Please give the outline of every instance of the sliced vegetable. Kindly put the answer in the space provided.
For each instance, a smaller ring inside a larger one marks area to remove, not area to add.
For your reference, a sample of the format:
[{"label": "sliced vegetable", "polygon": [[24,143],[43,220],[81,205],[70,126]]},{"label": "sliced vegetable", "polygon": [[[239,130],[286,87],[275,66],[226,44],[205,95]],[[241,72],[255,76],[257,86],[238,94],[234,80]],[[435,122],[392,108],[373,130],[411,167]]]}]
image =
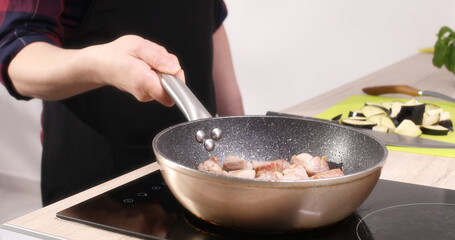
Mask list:
[{"label": "sliced vegetable", "polygon": [[404,103],[407,105],[414,105],[419,103],[416,98],[413,98],[411,99]]},{"label": "sliced vegetable", "polygon": [[425,112],[427,112],[432,110],[441,109],[442,111],[442,108],[436,105],[432,104],[426,104],[425,107]]},{"label": "sliced vegetable", "polygon": [[439,112],[430,110],[430,111],[425,112],[423,116],[422,125],[425,126],[430,126],[438,123],[440,118],[440,114]]},{"label": "sliced vegetable", "polygon": [[444,112],[440,114],[439,126],[440,125],[449,129],[449,131],[453,132],[454,131],[453,124],[451,120],[451,117],[449,112]]},{"label": "sliced vegetable", "polygon": [[340,114],[336,116],[331,119],[331,120],[335,121],[339,121],[342,117],[342,114]]},{"label": "sliced vegetable", "polygon": [[397,114],[396,118],[400,124],[403,120],[407,119],[412,121],[417,125],[422,125],[423,115],[425,111],[425,103],[415,102],[409,102],[402,105],[401,106],[399,113]]},{"label": "sliced vegetable", "polygon": [[398,123],[393,121],[393,119],[392,119],[388,116],[383,116],[383,118],[381,120],[381,125],[388,127],[390,130],[394,130],[398,124]]},{"label": "sliced vegetable", "polygon": [[430,135],[447,135],[449,131],[449,129],[440,125],[433,125],[431,126],[421,126],[421,129],[422,133]]},{"label": "sliced vegetable", "polygon": [[[390,111],[391,111],[392,107],[392,106],[394,102],[383,102],[381,105]],[[390,112],[389,113],[390,115]]]},{"label": "sliced vegetable", "polygon": [[344,118],[346,119],[342,119],[341,122],[344,125],[346,125],[355,127],[369,129],[373,129],[371,128],[377,125],[375,122],[373,122],[363,120],[359,120],[351,118]]},{"label": "sliced vegetable", "polygon": [[354,117],[358,116],[361,117],[365,117],[365,116],[361,110],[351,110],[349,113],[348,117]]},{"label": "sliced vegetable", "polygon": [[376,106],[367,106],[369,105],[362,107],[362,109],[361,110],[365,117],[369,117],[373,115],[380,114],[387,114],[385,110],[384,112],[384,109]]},{"label": "sliced vegetable", "polygon": [[365,102],[363,107],[358,110],[350,110],[348,118],[342,118],[340,113],[339,117],[342,119],[338,121],[342,124],[362,128],[367,128],[383,132],[391,132],[403,135],[412,136],[418,136],[423,133],[436,135],[447,134],[446,129],[453,132],[454,129],[450,114],[437,105],[433,104],[427,104],[420,102],[414,98],[405,102],[392,101],[380,103]]},{"label": "sliced vegetable", "polygon": [[393,102],[391,108],[390,113],[390,117],[392,118],[396,118],[396,117],[400,111],[403,104],[402,102]]},{"label": "sliced vegetable", "polygon": [[390,106],[389,108],[381,104],[374,103],[370,102],[365,102],[365,106],[372,106],[377,107],[381,109],[386,113],[389,114],[390,110]]},{"label": "sliced vegetable", "polygon": [[365,121],[366,121],[367,118],[366,117],[356,116],[354,117],[349,117],[348,119],[354,120]]},{"label": "sliced vegetable", "polygon": [[416,124],[412,121],[408,119],[404,119],[393,132],[397,134],[403,135],[416,137],[422,134],[422,132]]},{"label": "sliced vegetable", "polygon": [[381,121],[382,117],[386,116],[383,114],[375,114],[377,115],[373,115],[367,118],[366,121],[369,121],[377,123],[377,125],[381,125]]},{"label": "sliced vegetable", "polygon": [[440,121],[451,120],[451,116],[449,112],[442,112],[440,115]]},{"label": "sliced vegetable", "polygon": [[373,127],[372,129],[373,131],[386,132],[386,134],[389,130],[389,128],[385,126],[381,125],[377,125]]},{"label": "sliced vegetable", "polygon": [[395,123],[394,122],[389,116],[382,114],[379,114],[371,116],[365,120],[377,123],[377,125],[382,126],[384,126],[391,130],[395,129],[396,127]]},{"label": "sliced vegetable", "polygon": [[397,122],[399,121],[395,118],[391,118],[391,119],[396,127],[397,126],[400,124],[400,122]]}]

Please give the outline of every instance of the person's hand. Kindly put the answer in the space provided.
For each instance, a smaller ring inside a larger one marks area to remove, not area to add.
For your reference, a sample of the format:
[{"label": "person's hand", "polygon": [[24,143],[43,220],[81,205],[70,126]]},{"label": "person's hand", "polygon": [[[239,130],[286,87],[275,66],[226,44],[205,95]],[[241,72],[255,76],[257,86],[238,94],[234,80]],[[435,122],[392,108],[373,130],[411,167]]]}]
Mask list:
[{"label": "person's hand", "polygon": [[157,72],[161,72],[178,76],[183,81],[185,81],[183,71],[176,56],[167,52],[164,47],[135,35],[127,35],[107,44],[91,46],[83,50],[90,54],[94,61],[88,63],[93,72],[92,77],[102,85],[111,85],[131,94],[139,101],[144,102],[155,100],[166,106],[171,106],[175,103],[164,90]]}]

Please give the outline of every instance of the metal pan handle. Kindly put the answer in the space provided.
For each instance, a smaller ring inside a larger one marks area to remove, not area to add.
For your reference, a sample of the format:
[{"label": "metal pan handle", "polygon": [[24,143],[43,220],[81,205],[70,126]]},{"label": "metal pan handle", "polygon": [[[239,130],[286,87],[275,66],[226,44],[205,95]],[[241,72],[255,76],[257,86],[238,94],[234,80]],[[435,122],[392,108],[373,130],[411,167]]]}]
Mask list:
[{"label": "metal pan handle", "polygon": [[189,121],[201,119],[206,118],[212,118],[212,116],[201,103],[186,85],[179,79],[175,76],[167,74],[160,73],[161,77],[161,82],[164,89],[169,94],[181,111]]}]

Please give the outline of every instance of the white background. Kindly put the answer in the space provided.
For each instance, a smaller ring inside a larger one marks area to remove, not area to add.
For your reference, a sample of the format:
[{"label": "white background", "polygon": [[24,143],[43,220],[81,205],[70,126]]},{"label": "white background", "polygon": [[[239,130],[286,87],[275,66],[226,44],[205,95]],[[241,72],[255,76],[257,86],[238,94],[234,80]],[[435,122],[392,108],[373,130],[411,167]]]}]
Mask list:
[{"label": "white background", "polygon": [[[417,53],[419,48],[432,46],[436,40],[436,34],[441,26],[447,25],[455,28],[455,1],[447,0],[368,0],[315,0],[311,1],[299,0],[225,0],[229,11],[225,24],[229,37],[237,76],[243,97],[246,114],[264,114],[268,110],[278,111],[320,94],[345,83],[359,78]],[[38,187],[40,176],[40,124],[41,102],[37,100],[26,102],[13,100],[1,86],[0,89],[0,185],[13,183],[4,180],[33,182],[34,187]]]}]

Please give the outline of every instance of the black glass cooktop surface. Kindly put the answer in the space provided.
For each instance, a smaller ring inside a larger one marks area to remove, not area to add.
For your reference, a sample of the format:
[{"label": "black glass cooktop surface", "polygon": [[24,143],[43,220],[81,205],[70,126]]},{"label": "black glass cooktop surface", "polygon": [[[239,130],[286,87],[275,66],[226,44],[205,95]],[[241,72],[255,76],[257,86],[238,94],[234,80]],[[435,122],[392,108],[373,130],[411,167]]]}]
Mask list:
[{"label": "black glass cooktop surface", "polygon": [[74,221],[144,239],[195,239],[199,240],[236,239],[325,239],[329,240],[348,239],[455,239],[455,191],[409,184],[383,180],[379,180],[375,188],[363,205],[359,208],[351,216],[332,226],[323,229],[298,233],[280,234],[266,234],[239,232],[215,226],[199,219],[188,212],[178,203],[168,189],[159,171],[156,171],[145,176],[57,213],[57,216],[63,219]]}]

